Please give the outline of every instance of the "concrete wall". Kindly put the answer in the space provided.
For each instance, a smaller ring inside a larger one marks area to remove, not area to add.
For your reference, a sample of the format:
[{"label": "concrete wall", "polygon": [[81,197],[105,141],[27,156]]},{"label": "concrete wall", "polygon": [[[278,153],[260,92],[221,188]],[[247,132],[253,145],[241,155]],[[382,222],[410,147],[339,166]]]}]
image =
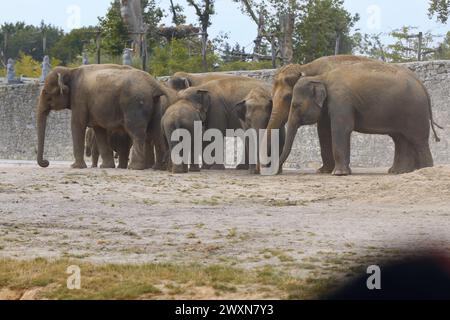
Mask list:
[{"label": "concrete wall", "polygon": [[[40,88],[39,84],[35,83],[21,85],[7,86],[0,86],[0,159],[34,160],[36,156],[36,142],[35,109]],[[450,61],[435,61],[431,62],[412,63],[404,65],[417,73],[430,92],[436,122],[444,126],[445,130],[437,130],[442,139],[440,143],[431,142],[433,155],[437,164],[450,163]],[[352,166],[369,167],[386,167],[392,164],[394,152],[393,143],[389,137],[382,136],[364,135],[355,133],[352,137]],[[48,122],[45,157],[51,160],[73,160],[70,127],[70,114],[67,110],[59,113],[52,112]],[[319,144],[315,127],[305,127],[300,129],[289,163],[291,167],[317,167],[321,164]],[[232,74],[245,75],[263,80],[271,83],[274,70],[262,70],[260,71],[239,71]]]}]

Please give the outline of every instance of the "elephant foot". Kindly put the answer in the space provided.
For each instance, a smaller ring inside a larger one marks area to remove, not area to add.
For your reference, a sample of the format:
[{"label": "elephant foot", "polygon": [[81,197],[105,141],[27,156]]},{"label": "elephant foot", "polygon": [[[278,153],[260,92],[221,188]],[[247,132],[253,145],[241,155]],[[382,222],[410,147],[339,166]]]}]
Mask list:
[{"label": "elephant foot", "polygon": [[86,169],[87,167],[86,163],[83,161],[81,162],[76,162],[71,165],[71,168],[74,169]]},{"label": "elephant foot", "polygon": [[158,163],[154,165],[153,165],[152,169],[156,171],[165,171],[169,168],[166,167],[168,166],[162,163]]},{"label": "elephant foot", "polygon": [[133,161],[135,162],[130,163],[128,167],[128,169],[133,170],[145,170],[146,168],[145,163],[141,162]]},{"label": "elephant foot", "polygon": [[192,164],[194,165],[190,165],[189,172],[200,172],[201,170],[199,165]]},{"label": "elephant foot", "polygon": [[317,170],[316,173],[319,174],[329,174],[333,173],[334,170],[335,169],[327,166],[323,166]]},{"label": "elephant foot", "polygon": [[225,170],[225,165],[221,164],[215,164],[211,166],[210,170],[216,170],[221,171]]},{"label": "elephant foot", "polygon": [[103,162],[101,166],[100,167],[100,168],[105,169],[114,169],[116,167],[114,161],[112,162]]},{"label": "elephant foot", "polygon": [[393,167],[389,169],[388,173],[392,175],[398,175],[410,173],[414,171],[416,169],[412,168],[399,168]]},{"label": "elephant foot", "polygon": [[251,167],[247,164],[239,164],[236,168],[236,170],[249,170],[249,167]]},{"label": "elephant foot", "polygon": [[346,176],[351,175],[351,170],[352,169],[348,168],[343,169],[337,168],[333,170],[332,175],[335,176]]},{"label": "elephant foot", "polygon": [[127,169],[128,168],[128,164],[119,164],[118,168],[121,169]]},{"label": "elephant foot", "polygon": [[249,174],[252,175],[259,175],[260,173],[260,169],[255,167],[249,169]]},{"label": "elephant foot", "polygon": [[200,169],[205,170],[211,170],[212,166],[213,165],[206,164],[202,164],[202,168]]},{"label": "elephant foot", "polygon": [[92,164],[91,168],[98,168],[98,165],[96,164]]},{"label": "elephant foot", "polygon": [[186,165],[173,165],[172,169],[172,173],[175,174],[181,174],[188,173],[188,166]]}]

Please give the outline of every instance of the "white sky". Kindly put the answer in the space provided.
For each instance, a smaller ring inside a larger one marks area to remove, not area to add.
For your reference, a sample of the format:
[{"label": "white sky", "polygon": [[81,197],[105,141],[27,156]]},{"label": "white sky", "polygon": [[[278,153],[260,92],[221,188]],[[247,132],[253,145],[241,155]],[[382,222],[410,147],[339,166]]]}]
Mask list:
[{"label": "white sky", "polygon": [[[110,3],[110,0],[19,0],[11,1],[1,0],[0,9],[0,23],[22,21],[32,24],[39,24],[41,20],[63,28],[67,31],[74,27],[80,26],[93,25],[97,24],[97,17],[104,15]],[[450,24],[443,25],[429,19],[427,15],[428,0],[345,0],[345,6],[350,12],[361,14],[361,20],[356,27],[366,33],[387,33],[393,29],[399,28],[404,25],[418,26],[423,32],[430,31],[437,35],[445,35],[450,29]],[[253,22],[240,12],[239,5],[229,0],[216,0],[216,14],[213,18],[213,24],[210,31],[211,36],[215,37],[221,32],[229,34],[230,41],[233,45],[236,41],[250,49],[256,34],[256,28]],[[196,18],[192,8],[187,6],[185,0],[174,0],[185,7],[185,13],[188,17],[188,22],[195,24]],[[166,10],[169,6],[169,0],[156,0],[157,4]],[[170,24],[170,18],[165,18],[166,24]]]}]

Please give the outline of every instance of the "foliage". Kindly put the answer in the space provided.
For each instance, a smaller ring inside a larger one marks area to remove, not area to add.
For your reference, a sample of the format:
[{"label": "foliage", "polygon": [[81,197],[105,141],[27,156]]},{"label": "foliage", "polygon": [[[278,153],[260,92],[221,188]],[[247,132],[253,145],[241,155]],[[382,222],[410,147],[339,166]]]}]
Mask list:
[{"label": "foliage", "polygon": [[229,62],[221,64],[218,70],[219,71],[226,71],[247,70],[254,70],[267,69],[271,69],[272,65],[271,61],[258,61],[260,62],[252,61],[251,62],[245,61],[231,61],[233,62]]},{"label": "foliage", "polygon": [[95,52],[96,27],[84,27],[86,28],[75,29],[70,32],[63,37],[52,47],[50,51],[50,55],[59,59],[66,65],[73,61],[78,60],[79,61],[84,49],[90,52]]},{"label": "foliage", "polygon": [[[15,69],[17,77],[22,76],[32,78],[39,78],[41,75],[42,66],[42,62],[37,61],[32,58],[33,57],[22,52],[19,52],[17,60],[15,64]],[[50,65],[51,63],[52,68],[61,65],[61,61],[56,58],[51,58]],[[0,70],[0,76],[5,76],[6,72],[5,67]]]},{"label": "foliage", "polygon": [[13,58],[14,59],[19,57],[19,52],[22,52],[30,56],[37,61],[42,61],[45,54],[43,48],[43,39],[45,33],[47,50],[53,47],[55,43],[59,41],[63,36],[64,32],[60,29],[43,22],[38,26],[28,25],[23,22],[18,22],[16,23],[5,23],[0,28],[0,49],[2,53],[0,56],[4,62],[9,58]]},{"label": "foliage", "polygon": [[450,1],[448,0],[432,0],[430,1],[429,14],[430,18],[434,16],[437,16],[437,20],[443,23],[447,22],[450,15]]},{"label": "foliage", "polygon": [[99,26],[102,33],[102,48],[108,53],[112,55],[121,55],[129,42],[129,37],[127,28],[121,17],[121,9],[119,0],[114,0],[111,5],[106,14],[105,17],[99,18]]},{"label": "foliage", "polygon": [[450,32],[448,32],[445,39],[444,40],[439,46],[439,47],[434,57],[436,59],[445,60],[449,60],[450,58]]},{"label": "foliage", "polygon": [[299,17],[299,23],[296,25],[294,51],[296,62],[306,63],[323,56],[335,55],[337,37],[340,36],[339,54],[351,54],[354,46],[354,42],[350,34],[351,29],[360,18],[359,15],[352,16],[349,12],[344,9],[344,0],[312,0],[305,5]]},{"label": "foliage", "polygon": [[[163,76],[172,74],[179,71],[192,72],[203,72],[202,59],[198,52],[198,44],[192,43],[188,40],[181,40],[173,39],[170,43],[156,47],[150,61],[151,73],[155,76]],[[207,64],[209,67],[208,71],[213,71],[213,66],[219,62],[219,58],[210,49],[207,57]]]}]

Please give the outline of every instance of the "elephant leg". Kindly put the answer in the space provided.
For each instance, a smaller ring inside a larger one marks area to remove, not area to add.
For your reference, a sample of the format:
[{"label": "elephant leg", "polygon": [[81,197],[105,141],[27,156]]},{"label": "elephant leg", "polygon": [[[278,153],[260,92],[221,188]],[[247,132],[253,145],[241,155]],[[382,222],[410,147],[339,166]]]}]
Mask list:
[{"label": "elephant leg", "polygon": [[[190,151],[191,162],[189,170],[191,172],[199,172],[201,171],[200,166],[198,163],[198,157],[199,155],[195,153],[195,141],[192,141],[191,146],[191,153]],[[194,136],[192,133],[192,137]]]},{"label": "elephant leg", "polygon": [[416,159],[416,164],[415,169],[421,169],[430,167],[434,167],[434,163],[429,144],[428,140],[423,140],[425,141],[417,142],[412,142],[413,147],[415,151]]},{"label": "elephant leg", "polygon": [[244,149],[244,153],[243,153],[245,158],[243,163],[240,163],[236,168],[236,170],[249,170],[250,168],[249,148],[249,142],[246,138],[243,144]]},{"label": "elephant leg", "polygon": [[154,139],[147,139],[145,147],[145,160],[146,166],[145,164],[145,169],[150,169],[154,168],[156,162],[155,161],[155,146],[153,140]]},{"label": "elephant leg", "polygon": [[167,154],[166,146],[161,142],[163,141],[159,141],[154,145],[155,147],[155,155],[156,161],[153,167],[154,170],[164,171],[167,167],[166,152]]},{"label": "elephant leg", "polygon": [[102,158],[102,163],[101,168],[115,168],[114,156],[114,152],[110,145],[107,132],[105,129],[99,127],[95,127],[94,129],[96,138],[96,143],[100,154]]},{"label": "elephant leg", "polygon": [[323,165],[320,169],[317,170],[317,173],[322,174],[328,174],[332,173],[335,167],[335,162],[333,154],[331,127],[330,119],[327,112],[323,112],[322,116],[318,123],[318,133],[320,144],[321,150],[321,154]]},{"label": "elephant leg", "polygon": [[86,124],[81,123],[75,115],[72,115],[71,127],[72,131],[73,146],[73,150],[75,161],[71,166],[72,168],[77,169],[82,169],[87,168],[84,158],[85,144]]},{"label": "elephant leg", "polygon": [[410,172],[415,169],[415,153],[410,143],[400,134],[391,135],[395,145],[395,153],[394,162],[393,166],[389,170],[389,174],[401,174]]},{"label": "elephant leg", "polygon": [[335,162],[335,166],[334,170],[332,174],[336,176],[346,176],[351,174],[350,163],[350,150],[351,134],[354,128],[353,119],[351,115],[347,114],[342,114],[337,118],[331,118],[331,126],[332,138],[333,154]]},{"label": "elephant leg", "polygon": [[98,166],[99,154],[100,156],[96,140],[94,138],[94,141],[92,143],[92,168],[97,168]]}]

